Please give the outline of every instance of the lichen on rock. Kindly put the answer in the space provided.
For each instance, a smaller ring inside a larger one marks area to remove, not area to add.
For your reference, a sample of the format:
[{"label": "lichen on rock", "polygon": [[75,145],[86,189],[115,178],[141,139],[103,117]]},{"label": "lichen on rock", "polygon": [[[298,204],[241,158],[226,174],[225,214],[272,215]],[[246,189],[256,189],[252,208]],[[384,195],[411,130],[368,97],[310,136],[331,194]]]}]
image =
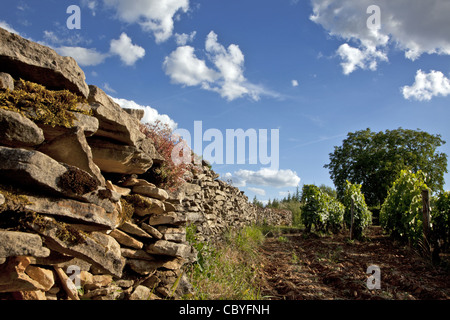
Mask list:
[{"label": "lichen on rock", "polygon": [[13,91],[9,90],[0,92],[0,108],[12,111],[17,112],[37,123],[54,126],[62,126],[68,128],[72,127],[73,123],[76,118],[70,111],[91,115],[91,112],[78,108],[81,104],[86,103],[86,99],[76,95],[67,90],[54,91],[46,89],[44,86],[28,81],[21,79],[15,82],[15,87]]}]

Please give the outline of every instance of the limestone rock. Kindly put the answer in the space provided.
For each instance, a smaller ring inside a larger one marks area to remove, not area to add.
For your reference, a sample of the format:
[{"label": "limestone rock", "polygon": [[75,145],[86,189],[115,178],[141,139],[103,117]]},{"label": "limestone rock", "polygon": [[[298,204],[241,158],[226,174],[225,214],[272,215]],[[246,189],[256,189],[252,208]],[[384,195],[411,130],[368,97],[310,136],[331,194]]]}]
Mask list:
[{"label": "limestone rock", "polygon": [[80,300],[77,289],[75,285],[72,281],[64,272],[61,268],[57,267],[54,267],[55,271],[58,276],[62,286],[70,299],[73,300]]},{"label": "limestone rock", "polygon": [[32,121],[16,112],[0,109],[0,127],[2,128],[0,132],[0,144],[2,145],[14,147],[30,147],[38,145],[44,142],[45,138],[42,130]]},{"label": "limestone rock", "polygon": [[15,292],[13,293],[14,299],[19,300],[27,300],[36,301],[47,300],[47,298],[45,292],[40,290],[35,290],[37,291],[21,291]]},{"label": "limestone rock", "polygon": [[149,254],[143,250],[138,250],[127,248],[121,248],[121,252],[123,257],[133,259],[146,260],[151,261],[155,260],[155,257],[154,256]]},{"label": "limestone rock", "polygon": [[150,225],[149,225],[145,223],[141,223],[141,228],[151,235],[153,237],[159,240],[161,240],[163,236],[159,230]]},{"label": "limestone rock", "polygon": [[130,194],[131,193],[131,189],[127,188],[123,188],[113,184],[110,180],[106,181],[106,188],[108,188],[108,189],[118,193],[122,196],[126,196]]},{"label": "limestone rock", "polygon": [[127,187],[131,187],[145,185],[150,186],[154,188],[156,187],[155,185],[151,183],[144,179],[139,179],[132,176],[131,176],[125,180],[122,184],[122,186]]},{"label": "limestone rock", "polygon": [[145,114],[145,110],[141,109],[137,109],[123,108],[124,112],[125,111],[132,116],[138,120],[141,121]]},{"label": "limestone rock", "polygon": [[113,143],[109,141],[95,137],[90,137],[88,142],[92,150],[93,158],[94,161],[102,171],[111,173],[132,174],[141,174],[146,172],[153,165],[153,161],[151,155],[146,153],[139,149],[133,146]]},{"label": "limestone rock", "polygon": [[45,257],[50,256],[50,250],[44,247],[43,246],[40,235],[21,232],[9,231],[0,231],[0,257],[24,256]]},{"label": "limestone rock", "polygon": [[105,186],[105,180],[98,166],[94,163],[91,149],[87,142],[83,131],[79,127],[73,131],[66,133],[41,146],[38,150],[59,162],[62,162],[79,168],[87,172],[96,179],[99,185]]},{"label": "limestone rock", "polygon": [[42,285],[44,291],[47,291],[51,289],[55,283],[55,281],[53,271],[35,266],[29,265],[31,266],[28,266],[25,272],[31,278]]},{"label": "limestone rock", "polygon": [[2,72],[0,72],[0,90],[7,90],[5,89],[12,91],[14,90],[14,80],[10,74]]},{"label": "limestone rock", "polygon": [[87,98],[89,94],[89,89],[85,81],[85,75],[74,59],[70,57],[62,57],[53,50],[47,47],[23,38],[16,34],[10,33],[0,27],[0,71],[6,72],[16,79],[20,78],[44,85],[51,90],[59,90],[66,89]]},{"label": "limestone rock", "polygon": [[133,192],[136,193],[152,198],[154,198],[159,200],[163,200],[163,201],[169,198],[168,194],[165,190],[150,186],[146,185],[139,185],[133,187]]},{"label": "limestone rock", "polygon": [[71,128],[67,128],[63,126],[54,126],[38,123],[37,126],[42,129],[44,134],[45,140],[50,141],[56,138],[61,135],[65,134],[76,129],[82,130],[85,136],[88,137],[92,136],[99,128],[99,122],[97,118],[77,112],[67,111],[75,117],[73,124]]},{"label": "limestone rock", "polygon": [[153,237],[150,235],[138,226],[130,222],[125,222],[118,228],[121,230],[129,234],[143,238],[147,238],[150,239]]},{"label": "limestone rock", "polygon": [[115,140],[127,145],[132,146],[139,147],[141,142],[145,139],[145,135],[139,130],[139,120],[129,114],[110,98],[104,91],[93,85],[89,86],[90,91],[88,101],[92,108],[95,116],[99,119],[99,129],[96,135]]},{"label": "limestone rock", "polygon": [[159,215],[154,215],[150,216],[148,224],[151,226],[164,225],[166,224],[171,225],[183,225],[187,222],[186,217],[184,217],[174,212],[171,212]]},{"label": "limestone rock", "polygon": [[141,249],[143,247],[143,243],[135,239],[123,232],[117,229],[114,229],[110,234],[110,236],[117,240],[122,245],[137,249]]},{"label": "limestone rock", "polygon": [[110,214],[106,213],[105,209],[97,205],[69,199],[54,198],[33,196],[26,196],[31,203],[25,205],[25,209],[35,212],[48,215],[64,217],[73,219],[74,223],[76,221],[96,226],[97,230],[114,229],[118,214]]},{"label": "limestone rock", "polygon": [[36,151],[31,151],[23,149],[0,147],[0,177],[8,181],[12,184],[19,185],[29,189],[39,189],[40,192],[47,192],[51,194],[57,194],[79,199],[83,195],[97,188],[97,181],[84,171],[75,167],[65,166],[40,152]]},{"label": "limestone rock", "polygon": [[134,280],[131,280],[121,279],[116,281],[115,280],[116,285],[122,288],[129,288],[133,286],[134,282]]},{"label": "limestone rock", "polygon": [[157,228],[163,235],[163,240],[171,241],[179,243],[184,242],[186,242],[186,229],[184,228],[173,228],[166,226],[161,226]]},{"label": "limestone rock", "polygon": [[181,258],[163,258],[155,260],[150,261],[150,260],[127,259],[127,263],[131,268],[134,271],[142,275],[147,275],[151,273],[160,268],[163,268],[171,270],[176,270],[180,269],[185,262],[185,260]]},{"label": "limestone rock", "polygon": [[26,269],[30,263],[30,259],[27,257],[10,257],[4,264],[0,265],[0,292],[32,291],[39,290],[43,290],[43,286],[38,282],[34,280],[24,273]]},{"label": "limestone rock", "polygon": [[95,275],[90,279],[91,281],[85,283],[84,288],[86,290],[94,290],[109,286],[112,282],[112,276],[110,275]]},{"label": "limestone rock", "polygon": [[142,217],[152,214],[162,214],[167,211],[163,202],[159,200],[146,197],[142,196],[138,194],[135,194],[132,196],[135,201],[133,201],[133,202],[135,209],[135,214]]},{"label": "limestone rock", "polygon": [[136,287],[136,288],[131,295],[130,294],[129,300],[149,300],[151,293],[150,289],[144,286],[140,285]]},{"label": "limestone rock", "polygon": [[83,299],[104,300],[113,300],[117,299],[120,295],[121,288],[117,286],[108,286],[110,287],[101,288],[94,290],[88,292],[83,295]]},{"label": "limestone rock", "polygon": [[51,218],[42,216],[37,216],[34,220],[25,222],[28,226],[45,237],[47,246],[52,250],[85,260],[106,273],[120,277],[126,260],[121,256],[120,246],[115,239],[108,235],[97,232],[93,232],[88,235],[59,222]]},{"label": "limestone rock", "polygon": [[146,252],[154,254],[165,255],[176,257],[188,258],[191,254],[191,247],[187,245],[183,244],[179,244],[171,242],[164,240],[158,240],[156,243],[148,245],[146,248]]}]

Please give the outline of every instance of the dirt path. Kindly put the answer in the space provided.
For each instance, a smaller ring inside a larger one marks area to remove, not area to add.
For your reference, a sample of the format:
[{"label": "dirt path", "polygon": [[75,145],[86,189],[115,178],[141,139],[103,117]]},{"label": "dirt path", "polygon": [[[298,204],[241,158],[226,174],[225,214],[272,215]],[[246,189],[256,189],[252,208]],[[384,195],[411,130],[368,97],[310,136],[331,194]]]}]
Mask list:
[{"label": "dirt path", "polygon": [[[450,274],[448,270],[438,269],[425,261],[410,249],[399,246],[383,235],[379,227],[374,226],[368,231],[367,240],[350,242],[347,236],[342,234],[333,236],[319,237],[313,234],[307,237],[302,234],[283,235],[282,238],[276,237],[267,239],[261,250],[263,258],[263,269],[261,277],[263,282],[263,295],[270,299],[278,300],[329,299],[450,299]],[[372,265],[378,265],[381,271],[381,290],[368,290],[367,285],[367,268]]]}]

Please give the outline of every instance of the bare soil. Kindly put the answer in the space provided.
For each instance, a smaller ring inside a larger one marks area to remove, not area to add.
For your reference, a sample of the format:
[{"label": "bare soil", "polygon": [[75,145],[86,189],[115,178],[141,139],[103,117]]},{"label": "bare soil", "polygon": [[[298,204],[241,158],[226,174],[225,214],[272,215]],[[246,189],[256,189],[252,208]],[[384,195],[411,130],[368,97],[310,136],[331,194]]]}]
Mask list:
[{"label": "bare soil", "polygon": [[[349,241],[347,234],[320,236],[313,234],[297,233],[267,238],[260,250],[262,258],[261,278],[262,282],[262,294],[265,298],[273,300],[360,300],[383,299],[406,300],[445,300],[450,299],[450,272],[448,267],[435,266],[429,261],[407,246],[397,243],[382,233],[380,226],[372,226],[367,232],[364,240]],[[366,273],[370,265],[377,265],[381,271],[381,289],[368,290],[367,280],[370,275]]]}]

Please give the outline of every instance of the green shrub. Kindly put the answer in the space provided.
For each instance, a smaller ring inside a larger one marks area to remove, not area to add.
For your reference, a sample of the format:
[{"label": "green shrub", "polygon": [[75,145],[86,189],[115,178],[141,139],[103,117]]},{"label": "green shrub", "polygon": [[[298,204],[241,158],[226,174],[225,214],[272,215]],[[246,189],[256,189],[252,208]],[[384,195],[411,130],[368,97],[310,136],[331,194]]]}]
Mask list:
[{"label": "green shrub", "polygon": [[346,185],[344,191],[343,203],[345,207],[344,220],[348,228],[352,227],[351,226],[351,212],[353,206],[353,237],[359,238],[362,236],[364,229],[368,227],[371,223],[372,219],[372,215],[367,206],[364,195],[361,191],[361,185],[357,184],[353,184],[346,180]]},{"label": "green shrub", "polygon": [[449,248],[450,244],[450,191],[446,191],[439,194],[435,202],[435,205],[432,209],[431,213],[431,217],[432,231],[435,238],[442,241],[442,248],[445,250]]},{"label": "green shrub", "polygon": [[327,203],[328,216],[327,225],[327,230],[329,230],[335,233],[336,233],[341,230],[344,219],[345,210],[345,206],[332,196],[327,194],[325,194],[325,198],[327,199],[326,203]]},{"label": "green shrub", "polygon": [[328,218],[328,212],[326,212],[324,195],[317,186],[313,185],[304,185],[302,191],[302,197],[301,202],[303,203],[302,214],[302,221],[305,226],[306,231],[310,232],[313,225],[317,231],[323,231],[325,227],[325,224]]},{"label": "green shrub", "polygon": [[421,171],[414,173],[404,170],[402,170],[399,176],[388,191],[388,195],[383,204],[380,213],[380,222],[383,229],[389,232],[394,237],[410,241],[412,245],[417,245],[419,240],[422,239],[423,229],[422,222],[423,218],[422,190],[429,189],[425,183],[425,174]]},{"label": "green shrub", "polygon": [[331,195],[323,191],[318,187],[314,185],[304,185],[302,192],[302,206],[301,213],[302,221],[305,226],[306,231],[310,232],[313,225],[317,231],[323,231],[327,230],[335,232],[339,231],[343,222],[344,210],[344,206]]}]

